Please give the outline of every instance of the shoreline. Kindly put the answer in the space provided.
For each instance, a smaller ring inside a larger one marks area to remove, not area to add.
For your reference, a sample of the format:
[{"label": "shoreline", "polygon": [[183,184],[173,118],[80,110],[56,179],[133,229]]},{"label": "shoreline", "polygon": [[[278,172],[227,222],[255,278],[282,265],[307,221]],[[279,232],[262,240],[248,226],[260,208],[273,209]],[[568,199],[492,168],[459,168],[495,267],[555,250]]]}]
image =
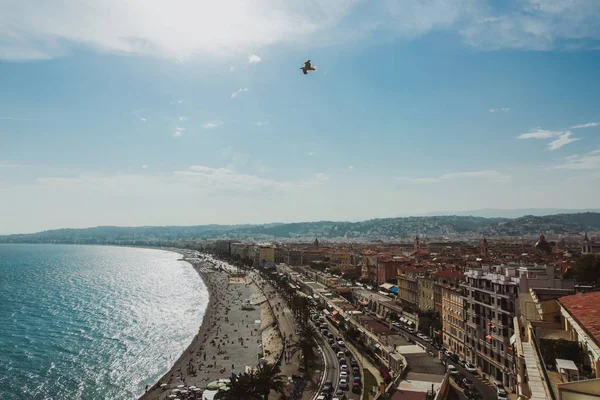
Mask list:
[{"label": "shoreline", "polygon": [[181,255],[183,258],[178,261],[188,262],[199,275],[207,290],[209,298],[201,323],[196,334],[190,343],[180,355],[173,364],[171,368],[152,385],[148,387],[148,390],[139,396],[139,400],[157,398],[153,392],[158,389],[160,392],[160,384],[169,380],[170,377],[175,375],[178,367],[183,361],[186,355],[193,351],[203,329],[207,325],[209,312],[215,308],[215,297],[213,291],[213,286],[214,284],[208,274],[200,270],[202,264],[209,262],[205,261],[197,262],[193,260],[187,259],[182,250],[171,248],[169,249],[161,249],[159,250],[169,251]]},{"label": "shoreline", "polygon": [[191,256],[185,249],[167,249],[183,256],[181,260],[191,264],[203,281],[208,291],[209,299],[201,324],[196,335],[167,372],[143,393],[138,398],[142,400],[166,400],[176,390],[184,390],[188,398],[194,399],[192,392],[200,393],[200,389],[204,389],[209,382],[224,378],[230,378],[232,373],[242,373],[258,364],[258,357],[262,352],[266,356],[279,351],[282,342],[276,339],[280,336],[265,326],[269,321],[269,304],[256,282],[248,276],[243,279],[230,278],[230,274],[234,272],[230,267],[219,265],[214,260]]}]

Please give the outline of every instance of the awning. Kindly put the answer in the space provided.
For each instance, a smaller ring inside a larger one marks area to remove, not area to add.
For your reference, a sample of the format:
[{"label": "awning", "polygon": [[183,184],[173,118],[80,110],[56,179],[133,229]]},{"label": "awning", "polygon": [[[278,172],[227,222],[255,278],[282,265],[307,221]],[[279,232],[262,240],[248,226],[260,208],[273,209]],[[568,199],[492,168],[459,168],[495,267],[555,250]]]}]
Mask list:
[{"label": "awning", "polygon": [[379,287],[384,289],[386,290],[390,290],[393,286],[394,288],[394,285],[390,283],[385,283],[379,286]]},{"label": "awning", "polygon": [[513,334],[510,339],[510,345],[512,346],[516,340],[516,334]]},{"label": "awning", "polygon": [[367,305],[370,303],[366,300],[359,300],[359,303],[363,305]]},{"label": "awning", "polygon": [[407,321],[408,326],[409,325],[413,325],[414,323],[411,321]]},{"label": "awning", "polygon": [[492,338],[492,336],[491,335],[487,335],[486,338],[486,339],[491,340]]},{"label": "awning", "polygon": [[390,290],[389,288],[390,292],[394,293],[398,293],[398,288],[397,286],[393,286]]},{"label": "awning", "polygon": [[334,315],[338,314],[338,312],[339,311],[335,310],[331,313]]}]

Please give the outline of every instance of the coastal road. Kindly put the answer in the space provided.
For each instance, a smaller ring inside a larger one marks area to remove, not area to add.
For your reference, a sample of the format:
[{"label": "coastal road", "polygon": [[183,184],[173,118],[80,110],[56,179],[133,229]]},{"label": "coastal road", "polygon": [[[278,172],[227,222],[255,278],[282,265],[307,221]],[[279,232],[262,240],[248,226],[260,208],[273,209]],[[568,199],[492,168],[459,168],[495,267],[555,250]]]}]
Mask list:
[{"label": "coastal road", "polygon": [[[331,380],[336,391],[339,381],[341,370],[337,355],[330,344],[328,343],[326,338],[321,335],[324,341],[323,346],[328,365],[327,376],[326,380]],[[348,376],[346,380],[348,384],[348,389],[344,392],[348,400],[360,400],[362,389],[361,387],[361,393],[356,393],[352,392],[352,385],[354,377],[350,366],[351,362],[356,357],[350,356],[344,356],[348,366]],[[336,337],[341,336],[340,332],[336,329],[333,326],[328,320],[327,322],[328,330],[333,333]],[[346,347],[339,349],[342,351],[346,351]]]}]

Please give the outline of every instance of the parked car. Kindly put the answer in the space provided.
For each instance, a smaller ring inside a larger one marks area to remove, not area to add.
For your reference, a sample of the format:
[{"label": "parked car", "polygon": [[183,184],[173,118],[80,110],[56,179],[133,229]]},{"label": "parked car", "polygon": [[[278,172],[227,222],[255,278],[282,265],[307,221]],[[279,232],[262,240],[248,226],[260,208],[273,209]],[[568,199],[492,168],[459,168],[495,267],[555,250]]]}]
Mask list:
[{"label": "parked car", "polygon": [[357,360],[352,359],[350,363],[352,367],[358,367],[358,363]]},{"label": "parked car", "polygon": [[338,341],[337,343],[339,347],[345,347],[345,342],[343,341]]},{"label": "parked car", "polygon": [[352,369],[353,375],[360,375],[360,371],[358,367],[353,367]]},{"label": "parked car", "polygon": [[354,376],[354,382],[358,382],[360,385],[361,381],[361,378],[359,374],[358,376]]},{"label": "parked car", "polygon": [[335,340],[332,338],[331,338],[328,340],[329,344],[333,344],[331,345],[335,344]]},{"label": "parked car", "polygon": [[464,368],[469,372],[474,374],[478,372],[477,371],[476,367],[472,364],[468,362],[467,361],[464,365]]},{"label": "parked car", "polygon": [[338,387],[339,389],[346,390],[348,389],[348,384],[346,379],[341,379],[339,382]]},{"label": "parked car", "polygon": [[347,357],[351,357],[351,355],[352,355],[350,350],[349,349],[345,349],[347,350],[344,350],[344,352]]},{"label": "parked car", "polygon": [[348,372],[346,371],[341,371],[339,376],[341,380],[342,379],[347,379],[348,377]]},{"label": "parked car", "polygon": [[329,388],[333,388],[332,387],[333,384],[331,380],[327,380],[327,382],[326,380],[323,386],[323,389]]},{"label": "parked car", "polygon": [[337,355],[338,359],[344,358],[344,353],[342,351],[338,351],[340,352],[337,352]]},{"label": "parked car", "polygon": [[454,375],[459,373],[455,366],[453,365],[449,365],[447,366],[447,370],[450,374]]},{"label": "parked car", "polygon": [[336,396],[341,398],[342,397],[344,396],[344,391],[342,389],[338,389],[335,393]]},{"label": "parked car", "polygon": [[[345,363],[345,359],[343,359],[341,360],[340,361],[340,370],[343,371],[348,371],[349,369],[347,365]],[[342,362],[343,361],[343,364]]]},{"label": "parked car", "polygon": [[474,382],[467,378],[463,378],[462,382],[463,382],[466,388],[470,388],[474,387]]}]

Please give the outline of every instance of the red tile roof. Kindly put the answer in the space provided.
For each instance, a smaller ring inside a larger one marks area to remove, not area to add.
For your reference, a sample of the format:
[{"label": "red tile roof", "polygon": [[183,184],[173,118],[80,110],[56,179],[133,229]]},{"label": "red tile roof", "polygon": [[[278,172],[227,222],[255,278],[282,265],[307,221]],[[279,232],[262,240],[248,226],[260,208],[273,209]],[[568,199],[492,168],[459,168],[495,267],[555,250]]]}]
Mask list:
[{"label": "red tile roof", "polygon": [[558,299],[559,301],[567,310],[592,337],[595,342],[600,346],[600,307],[597,306],[600,304],[600,292],[591,292],[589,293],[572,295],[563,297]]},{"label": "red tile roof", "polygon": [[447,278],[451,278],[459,280],[462,280],[464,277],[463,273],[459,271],[453,270],[441,270],[443,271],[438,271],[434,273],[435,278],[436,277]]}]

